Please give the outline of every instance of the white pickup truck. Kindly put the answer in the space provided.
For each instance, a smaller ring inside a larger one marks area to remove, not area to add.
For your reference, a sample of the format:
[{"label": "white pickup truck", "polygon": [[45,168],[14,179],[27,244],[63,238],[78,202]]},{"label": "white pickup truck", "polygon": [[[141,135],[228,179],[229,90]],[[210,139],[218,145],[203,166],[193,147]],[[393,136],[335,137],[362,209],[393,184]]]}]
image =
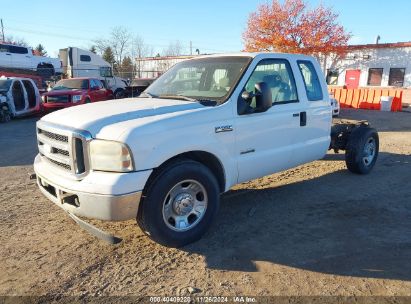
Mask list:
[{"label": "white pickup truck", "polygon": [[[62,65],[61,61],[57,58],[53,58],[41,56],[37,56],[33,55],[33,50],[29,47],[0,43],[0,71],[4,69],[5,71],[10,70],[28,70],[36,72],[40,76],[48,78],[56,74],[62,73]],[[0,74],[1,77],[1,71]]]},{"label": "white pickup truck", "polygon": [[44,117],[37,124],[37,132],[39,152],[34,163],[38,186],[45,195],[91,232],[112,242],[116,241],[78,217],[115,221],[136,219],[142,230],[152,239],[163,245],[178,247],[200,239],[216,216],[219,205],[219,195],[237,184],[274,173],[322,158],[329,149],[344,150],[348,169],[355,173],[366,174],[374,167],[378,154],[379,144],[377,132],[365,122],[347,122],[332,126],[332,110],[326,84],[318,64],[312,57],[301,55],[263,53],[259,54],[240,54],[207,56],[178,63],[157,80],[138,98],[108,101],[74,107],[55,112]]}]

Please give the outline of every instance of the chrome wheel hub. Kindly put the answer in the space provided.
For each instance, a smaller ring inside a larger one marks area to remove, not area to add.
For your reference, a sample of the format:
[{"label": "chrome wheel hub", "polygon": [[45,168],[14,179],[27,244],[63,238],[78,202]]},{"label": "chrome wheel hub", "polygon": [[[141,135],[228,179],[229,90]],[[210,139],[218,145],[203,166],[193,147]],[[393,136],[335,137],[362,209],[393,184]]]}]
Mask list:
[{"label": "chrome wheel hub", "polygon": [[186,231],[191,229],[199,223],[205,214],[208,202],[207,193],[204,186],[200,182],[193,180],[185,180],[175,185],[168,193],[163,203],[163,208],[162,210],[164,223],[172,230],[180,232]]},{"label": "chrome wheel hub", "polygon": [[174,212],[178,215],[185,215],[189,214],[192,210],[194,206],[194,199],[192,195],[187,193],[182,193],[178,195],[177,196],[173,203],[173,208]]},{"label": "chrome wheel hub", "polygon": [[376,153],[376,143],[374,138],[369,138],[366,143],[364,147],[363,154],[363,159],[362,159],[365,166],[369,166],[371,164],[375,157]]}]

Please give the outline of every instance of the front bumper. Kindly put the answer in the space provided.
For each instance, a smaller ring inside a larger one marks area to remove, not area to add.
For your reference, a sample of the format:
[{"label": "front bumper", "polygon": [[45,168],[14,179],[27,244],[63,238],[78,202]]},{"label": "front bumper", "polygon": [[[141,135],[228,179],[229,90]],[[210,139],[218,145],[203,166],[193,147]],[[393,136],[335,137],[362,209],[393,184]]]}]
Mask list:
[{"label": "front bumper", "polygon": [[[37,183],[41,191],[47,198],[66,211],[75,215],[88,218],[111,221],[122,221],[136,218],[144,184],[148,178],[151,171],[127,173],[129,176],[124,177],[124,174],[99,172],[94,175],[90,174],[84,180],[76,181],[65,179],[61,176],[53,174],[53,168],[48,167],[48,165],[37,155],[34,165],[37,178]],[[130,179],[134,180],[135,184],[131,188],[127,185]],[[111,191],[107,191],[109,186]],[[106,178],[103,177],[106,173]],[[122,185],[115,185],[119,183]]]}]

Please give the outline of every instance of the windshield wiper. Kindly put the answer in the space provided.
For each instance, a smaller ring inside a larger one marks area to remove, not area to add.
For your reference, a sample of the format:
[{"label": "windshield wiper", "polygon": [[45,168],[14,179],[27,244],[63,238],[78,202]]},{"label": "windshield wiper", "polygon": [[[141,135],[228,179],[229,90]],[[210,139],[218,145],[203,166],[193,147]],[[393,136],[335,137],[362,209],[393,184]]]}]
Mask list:
[{"label": "windshield wiper", "polygon": [[205,106],[215,106],[220,103],[216,100],[211,99],[207,99],[199,98],[201,99],[196,99],[196,101]]},{"label": "windshield wiper", "polygon": [[192,98],[182,95],[159,95],[158,98],[171,99],[176,99],[188,101],[194,102],[197,101],[196,99]]}]

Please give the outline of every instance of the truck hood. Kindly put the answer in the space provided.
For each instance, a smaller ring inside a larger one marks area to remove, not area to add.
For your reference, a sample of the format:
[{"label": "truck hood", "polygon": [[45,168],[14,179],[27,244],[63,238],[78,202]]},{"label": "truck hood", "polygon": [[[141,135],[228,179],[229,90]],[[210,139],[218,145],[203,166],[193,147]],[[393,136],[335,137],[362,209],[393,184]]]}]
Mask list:
[{"label": "truck hood", "polygon": [[192,111],[196,111],[207,108],[196,102],[168,99],[146,98],[129,98],[127,99],[120,99],[81,105],[63,109],[49,114],[43,117],[42,120],[48,122],[59,125],[67,126],[76,129],[89,131],[93,137],[111,139],[115,140],[131,126],[125,122],[136,120],[135,124],[144,124],[167,117],[180,115]]}]

